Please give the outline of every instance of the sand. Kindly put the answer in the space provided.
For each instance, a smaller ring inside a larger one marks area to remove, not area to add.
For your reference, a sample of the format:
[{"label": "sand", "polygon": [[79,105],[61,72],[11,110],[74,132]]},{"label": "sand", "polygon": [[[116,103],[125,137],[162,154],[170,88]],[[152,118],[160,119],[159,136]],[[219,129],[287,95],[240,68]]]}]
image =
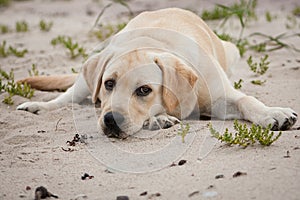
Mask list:
[{"label": "sand", "polygon": [[[210,121],[184,121],[192,126],[184,144],[177,135],[179,125],[163,131],[150,132],[146,131],[126,140],[108,139],[96,131],[96,112],[89,99],[81,104],[71,104],[66,107],[37,115],[22,111],[16,111],[16,106],[28,99],[14,95],[14,105],[10,106],[0,103],[1,112],[0,117],[0,199],[34,199],[34,189],[42,185],[61,199],[115,199],[119,196],[127,196],[132,199],[300,199],[300,139],[299,120],[290,131],[284,131],[278,141],[267,147],[256,145],[244,149],[240,147],[229,147],[211,138],[207,126]],[[101,8],[109,2],[73,0],[69,1],[50,1],[16,1],[6,8],[0,8],[0,22],[9,26],[13,31],[6,34],[0,34],[0,42],[6,40],[8,44],[28,49],[29,53],[22,58],[11,56],[0,59],[0,68],[7,71],[14,69],[16,79],[27,77],[32,64],[36,64],[40,74],[72,74],[71,68],[79,71],[84,58],[70,59],[65,49],[59,46],[53,47],[49,41],[59,35],[68,35],[88,50],[92,50],[100,41],[89,33]],[[257,60],[265,54],[248,51],[235,69],[231,81],[244,80],[241,90],[247,94],[255,96],[266,104],[272,106],[290,107],[300,114],[300,71],[299,52],[282,49],[269,53],[270,67],[266,74],[258,78],[267,81],[263,86],[257,86],[250,83],[255,78],[246,63],[246,59],[251,55]],[[297,4],[297,0],[273,1],[259,1],[257,9],[258,20],[249,23],[244,33],[245,37],[254,32],[260,32],[274,36],[284,33],[299,33],[300,20],[296,17],[296,26],[290,29],[286,29],[287,16]],[[133,0],[128,3],[135,14],[145,10],[152,10],[173,6],[195,10],[200,13],[204,8],[209,9],[216,3],[232,4],[227,1],[180,1],[176,0],[160,1],[137,1]],[[127,9],[119,5],[115,5],[107,10],[101,20],[102,24],[128,20]],[[237,36],[240,30],[237,19],[229,21],[223,29],[227,33]],[[44,92],[36,91],[32,100],[48,100],[57,96],[60,92]],[[29,25],[29,31],[24,33],[14,32],[15,21],[26,20]],[[53,28],[48,32],[40,31],[38,24],[41,19],[53,22]],[[213,125],[219,129],[229,128],[232,130],[233,121],[224,121],[213,120]],[[83,140],[70,147],[66,141],[72,141],[77,132]],[[299,36],[285,40],[296,47],[300,46]],[[267,22],[265,18],[266,10],[278,17],[271,22]],[[210,26],[222,32],[218,22],[209,22]],[[242,172],[240,177],[232,177],[236,172]],[[186,160],[186,164],[178,165],[179,160]],[[86,172],[91,178],[81,179]],[[1,102],[6,94],[0,94]],[[221,178],[215,177],[222,174]]]}]

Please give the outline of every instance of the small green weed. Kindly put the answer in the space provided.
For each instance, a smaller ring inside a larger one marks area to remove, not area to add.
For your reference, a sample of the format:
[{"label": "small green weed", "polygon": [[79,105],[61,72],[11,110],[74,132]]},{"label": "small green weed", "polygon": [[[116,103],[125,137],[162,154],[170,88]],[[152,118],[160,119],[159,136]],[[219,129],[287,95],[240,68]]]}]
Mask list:
[{"label": "small green weed", "polygon": [[21,50],[17,50],[17,49],[11,46],[9,46],[9,52],[17,57],[24,57],[25,54],[28,53],[28,50],[26,49]]},{"label": "small green weed", "polygon": [[72,73],[77,74],[79,72],[75,70],[75,68],[71,68]]},{"label": "small green weed", "polygon": [[[217,4],[213,10],[211,11],[204,10],[201,16],[204,20],[224,19],[220,26],[223,26],[229,18],[235,16],[240,20],[241,30],[237,39],[231,37],[227,34],[217,34],[219,38],[226,41],[230,41],[236,44],[240,52],[240,55],[243,56],[247,50],[252,50],[258,52],[264,52],[277,50],[283,48],[289,48],[294,50],[300,53],[300,50],[294,46],[286,43],[282,40],[291,37],[299,37],[300,33],[296,33],[291,35],[284,33],[274,37],[272,36],[257,32],[249,35],[247,39],[243,38],[243,33],[247,23],[251,19],[257,19],[255,11],[257,0],[249,0],[247,1],[243,0],[239,0],[241,1],[230,6],[226,6]],[[291,16],[289,15],[287,19],[286,28],[294,28],[298,25],[295,16],[296,15]],[[260,36],[266,38],[266,40],[260,43],[256,44],[249,44],[248,38],[252,37],[255,36]],[[272,15],[268,10],[266,13],[266,20],[271,21],[277,17],[276,15]],[[298,12],[296,8],[294,9],[293,14]]]},{"label": "small green weed", "polygon": [[185,137],[188,133],[190,129],[190,126],[188,122],[184,127],[184,125],[182,122],[180,123],[181,127],[180,131],[178,132],[178,136],[179,134],[182,138],[182,143],[185,143]]},{"label": "small green weed", "polygon": [[250,17],[256,19],[255,9],[257,4],[257,0],[249,0],[248,2],[244,0],[242,0],[238,3],[234,3],[233,5],[227,6],[219,4],[216,5],[212,11],[204,10],[201,15],[202,20],[213,20],[226,19],[226,20],[234,15],[238,17],[241,22],[241,24],[244,24],[244,17]]},{"label": "small green weed", "polygon": [[5,34],[9,32],[10,30],[8,26],[6,25],[0,24],[0,32],[1,34]]},{"label": "small green weed", "polygon": [[294,37],[300,37],[300,33],[289,34],[285,33],[280,34],[276,36],[272,36],[257,32],[250,34],[249,37],[258,36],[264,38],[265,38],[265,40],[257,45],[265,45],[265,51],[273,51],[278,50],[284,48],[291,49],[297,52],[300,52],[300,49],[299,49],[292,45],[284,42],[283,40],[286,39]]},{"label": "small green weed", "polygon": [[243,80],[241,79],[240,78],[238,82],[234,82],[234,87],[235,89],[239,89],[243,86],[242,85]]},{"label": "small green weed", "polygon": [[53,25],[53,22],[46,22],[43,20],[42,19],[39,23],[40,30],[45,32],[49,32]]},{"label": "small green weed", "polygon": [[7,49],[6,48],[6,41],[5,40],[1,42],[3,43],[1,44],[0,45],[0,56],[3,57],[7,57],[9,53]]},{"label": "small green weed", "polygon": [[222,40],[232,42],[234,41],[234,37],[233,39],[231,35],[230,37],[230,35],[225,33],[219,34],[215,31],[214,31],[217,36]]},{"label": "small green weed", "polygon": [[28,27],[28,23],[25,21],[17,21],[15,27],[17,32],[27,32],[29,30]]},{"label": "small green weed", "polygon": [[219,34],[215,31],[215,34],[221,39],[225,41],[228,41],[234,43],[238,49],[239,50],[240,56],[244,56],[244,55],[248,49],[249,47],[249,43],[247,39],[238,39],[234,38],[228,34],[225,33]]},{"label": "small green weed", "polygon": [[71,59],[75,59],[76,57],[81,56],[85,59],[86,59],[88,55],[86,53],[84,48],[79,46],[80,45],[76,42],[73,42],[72,38],[68,36],[59,36],[51,40],[51,44],[54,46],[58,45],[59,44],[63,45],[63,46],[69,50],[70,55]]},{"label": "small green weed", "polygon": [[241,57],[243,57],[246,52],[249,45],[249,43],[247,39],[241,39],[237,41],[236,44],[237,47],[239,51]]},{"label": "small green weed", "polygon": [[296,15],[288,15],[287,18],[287,22],[285,24],[286,28],[289,29],[293,29],[297,27],[297,20],[295,16]]},{"label": "small green weed", "polygon": [[269,55],[265,55],[265,56],[260,58],[260,62],[258,63],[253,61],[252,56],[249,56],[248,60],[247,58],[247,62],[251,70],[252,71],[258,75],[262,75],[265,74],[269,67],[267,66],[271,63],[268,61],[267,62],[268,56]]},{"label": "small green weed", "polygon": [[0,0],[0,7],[4,7],[9,5],[11,1],[12,0]]},{"label": "small green weed", "polygon": [[98,15],[96,20],[95,21],[94,25],[93,25],[92,29],[96,27],[99,24],[101,16],[105,13],[106,9],[107,9],[113,5],[116,4],[118,4],[125,7],[129,11],[129,15],[132,16],[133,16],[133,13],[130,7],[127,3],[126,1],[128,0],[110,0],[112,1],[103,7],[103,8]]},{"label": "small green weed", "polygon": [[14,47],[10,46],[7,49],[6,46],[6,42],[4,39],[0,45],[0,57],[6,57],[12,54],[13,55],[17,57],[24,57],[25,54],[28,53],[28,49],[18,50]]},{"label": "small green weed", "polygon": [[15,83],[14,78],[14,73],[12,69],[9,73],[8,73],[0,69],[0,93],[7,92],[8,94],[9,95],[4,98],[3,103],[5,103],[11,105],[13,104],[12,96],[17,95],[28,98],[31,98],[34,94],[34,90],[27,84]]},{"label": "small green weed", "polygon": [[223,21],[220,26],[224,26],[228,19],[234,16],[235,16],[239,19],[241,27],[241,31],[240,32],[238,42],[242,37],[243,33],[246,26],[247,21],[250,19],[257,19],[256,12],[255,14],[255,9],[257,4],[257,0],[249,0],[248,2],[244,0],[240,0],[240,2],[238,3],[234,3],[233,5],[229,6],[218,4],[216,6],[212,12],[208,11],[204,11],[201,16],[204,20],[219,19],[223,19]]},{"label": "small green weed", "polygon": [[39,72],[36,67],[36,64],[32,64],[32,66],[31,70],[28,70],[29,76],[38,76],[39,74]]},{"label": "small green weed", "polygon": [[123,22],[125,23],[121,23],[114,25],[110,24],[104,25],[101,24],[99,30],[93,32],[94,35],[100,40],[105,40],[107,38],[123,29],[126,25],[127,23]]},{"label": "small green weed", "polygon": [[266,80],[263,81],[259,80],[252,80],[251,83],[255,85],[262,85],[267,82],[266,81]]},{"label": "small green weed", "polygon": [[2,102],[8,105],[13,105],[14,103],[14,102],[11,95],[6,95],[8,96],[5,96]]},{"label": "small green weed", "polygon": [[203,10],[202,15],[201,13],[201,18],[204,20],[216,20],[223,19],[229,17],[230,13],[228,13],[228,11],[216,5],[213,9],[214,10],[208,11],[210,10]]},{"label": "small green weed", "polygon": [[212,127],[212,124],[209,124],[209,128],[212,136],[218,139],[219,141],[224,142],[229,146],[234,145],[238,145],[243,147],[246,148],[247,146],[255,144],[257,142],[262,145],[264,146],[268,146],[270,145],[277,140],[281,136],[282,132],[279,132],[274,138],[274,131],[270,132],[271,126],[270,124],[267,128],[262,128],[262,127],[258,125],[252,124],[251,128],[249,130],[246,124],[241,124],[236,120],[235,119],[233,128],[234,126],[235,133],[233,133],[229,132],[228,128],[226,128],[225,133],[221,134]]},{"label": "small green weed", "polygon": [[300,16],[300,6],[299,5],[297,6],[292,10],[292,14],[295,16]]},{"label": "small green weed", "polygon": [[276,15],[272,15],[269,11],[266,11],[265,16],[267,22],[271,22],[275,19],[278,17]]},{"label": "small green weed", "polygon": [[255,45],[250,45],[249,48],[250,49],[257,52],[266,52],[266,48],[267,44],[263,42]]}]

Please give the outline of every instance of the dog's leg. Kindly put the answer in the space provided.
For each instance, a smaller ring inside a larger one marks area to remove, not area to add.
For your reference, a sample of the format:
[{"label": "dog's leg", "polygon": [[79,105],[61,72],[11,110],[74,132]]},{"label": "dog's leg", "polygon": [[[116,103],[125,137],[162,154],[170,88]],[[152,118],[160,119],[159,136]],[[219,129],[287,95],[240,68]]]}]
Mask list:
[{"label": "dog's leg", "polygon": [[88,87],[84,78],[82,74],[80,74],[77,79],[73,86],[68,89],[67,91],[56,98],[50,101],[46,102],[26,102],[22,104],[17,107],[17,110],[23,110],[28,111],[34,113],[36,113],[41,110],[51,110],[65,106],[68,103],[78,103],[84,100],[90,93]]},{"label": "dog's leg", "polygon": [[248,96],[238,91],[233,88],[227,89],[227,97],[222,97],[217,100],[212,108],[212,114],[217,117],[223,119],[244,119],[250,121],[263,127],[267,127],[271,123],[271,130],[286,130],[290,128],[294,125],[297,120],[297,116],[296,112],[289,108],[273,107],[269,107],[265,105],[261,102],[252,96]]}]

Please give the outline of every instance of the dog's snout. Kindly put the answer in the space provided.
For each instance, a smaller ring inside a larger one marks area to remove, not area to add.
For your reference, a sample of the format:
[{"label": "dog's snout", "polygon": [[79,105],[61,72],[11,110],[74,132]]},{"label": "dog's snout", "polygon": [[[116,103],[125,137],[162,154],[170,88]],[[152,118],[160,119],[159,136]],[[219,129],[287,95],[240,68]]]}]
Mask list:
[{"label": "dog's snout", "polygon": [[124,119],[124,118],[120,113],[116,112],[110,112],[104,115],[104,123],[107,128],[112,129],[119,129],[119,126],[123,123]]}]

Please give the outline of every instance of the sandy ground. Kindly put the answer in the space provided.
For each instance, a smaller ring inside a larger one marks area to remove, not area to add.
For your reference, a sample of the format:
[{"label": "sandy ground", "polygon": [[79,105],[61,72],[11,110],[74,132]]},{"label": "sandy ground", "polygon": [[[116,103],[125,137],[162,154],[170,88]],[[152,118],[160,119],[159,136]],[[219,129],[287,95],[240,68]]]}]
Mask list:
[{"label": "sandy ground", "polygon": [[[208,137],[207,121],[189,121],[191,129],[184,144],[176,135],[179,125],[164,131],[142,133],[139,138],[130,138],[124,141],[109,139],[95,133],[95,110],[89,101],[37,115],[15,110],[17,105],[28,100],[22,97],[14,96],[15,105],[9,106],[0,102],[0,119],[0,199],[33,199],[35,188],[42,185],[61,199],[114,199],[118,196],[124,195],[132,199],[300,199],[300,133],[297,129],[300,125],[299,120],[292,130],[283,132],[279,140],[269,147],[263,147],[256,145],[243,149],[236,147],[228,147]],[[7,71],[14,69],[16,79],[28,76],[28,71],[35,62],[40,73],[45,74],[56,74],[71,73],[71,67],[79,71],[83,58],[72,60],[68,57],[64,48],[50,46],[50,40],[59,35],[69,35],[90,51],[100,41],[88,33],[101,9],[107,2],[71,0],[67,1],[18,1],[5,8],[0,8],[0,22],[9,26],[13,29],[16,21],[25,20],[29,23],[29,32],[0,34],[0,42],[4,40],[9,44],[27,48],[30,52],[23,58],[10,57],[0,59],[0,68]],[[271,63],[268,72],[261,78],[268,81],[262,86],[255,86],[249,82],[254,78],[245,61],[250,54],[259,59],[262,55],[248,51],[237,67],[231,80],[236,81],[242,78],[244,82],[241,90],[256,97],[268,105],[290,107],[300,114],[300,73],[299,52],[283,49],[269,53]],[[294,29],[286,29],[287,17],[296,4],[298,0],[274,1],[259,1],[257,11],[259,20],[248,24],[244,36],[257,31],[276,36],[281,33],[299,33],[299,18]],[[215,3],[231,4],[227,1],[179,1],[175,0],[161,1],[140,1],[132,0],[129,4],[135,13],[142,11],[174,6],[200,11],[204,8],[212,8]],[[126,15],[127,10],[121,6],[115,5],[108,10],[101,20],[110,23],[129,20]],[[75,146],[68,146],[66,142],[72,140],[76,133],[88,135],[87,144],[78,142]],[[58,92],[49,93],[37,91],[31,100],[48,100],[58,95]],[[54,22],[53,28],[48,32],[40,32],[38,24],[41,19]],[[240,29],[235,23],[229,22],[224,31],[236,35]],[[225,127],[232,127],[233,121],[214,121],[213,125],[221,129]],[[270,23],[266,21],[265,14],[267,10],[278,17]],[[299,36],[287,40],[296,46],[300,46]],[[80,179],[85,172],[94,177],[86,180]],[[247,174],[234,179],[233,174],[239,171]],[[183,159],[188,162],[181,166],[176,164]],[[212,22],[211,26],[217,28],[218,22]],[[216,179],[216,175],[224,175],[224,178]],[[5,94],[0,94],[0,101],[4,98]],[[285,158],[288,150],[290,157]],[[70,148],[70,152],[62,150]],[[175,166],[169,167],[173,162]]]}]

